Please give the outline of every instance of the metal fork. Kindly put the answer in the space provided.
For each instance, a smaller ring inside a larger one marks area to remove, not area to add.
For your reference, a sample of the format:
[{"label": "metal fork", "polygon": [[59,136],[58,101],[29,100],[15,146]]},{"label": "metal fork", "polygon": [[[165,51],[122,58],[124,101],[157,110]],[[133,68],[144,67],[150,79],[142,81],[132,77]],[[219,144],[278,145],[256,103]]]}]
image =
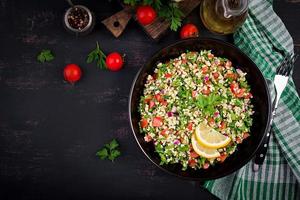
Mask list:
[{"label": "metal fork", "polygon": [[261,145],[256,153],[254,160],[253,167],[253,171],[258,171],[260,167],[263,163],[266,155],[269,143],[271,133],[273,133],[272,127],[272,123],[274,118],[276,114],[276,109],[277,109],[280,97],[288,82],[288,80],[290,76],[294,66],[294,64],[298,56],[297,54],[293,54],[285,57],[281,65],[277,68],[276,73],[274,80],[275,90],[276,92],[275,99],[272,104],[272,113],[269,127],[268,128],[267,134],[264,136],[263,141]]}]

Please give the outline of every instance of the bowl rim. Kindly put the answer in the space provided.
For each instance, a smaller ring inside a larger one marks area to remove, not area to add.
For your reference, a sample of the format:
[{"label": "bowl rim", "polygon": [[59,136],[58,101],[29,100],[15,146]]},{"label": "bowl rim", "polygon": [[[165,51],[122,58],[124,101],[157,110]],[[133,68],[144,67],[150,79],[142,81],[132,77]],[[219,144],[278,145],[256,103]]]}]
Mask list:
[{"label": "bowl rim", "polygon": [[[269,127],[271,122],[271,98],[269,89],[267,83],[266,79],[263,75],[261,71],[248,55],[246,55],[243,51],[233,44],[219,39],[207,37],[203,37],[199,38],[194,38],[182,39],[161,48],[154,53],[150,57],[144,65],[140,68],[136,74],[132,83],[129,95],[128,107],[129,115],[129,121],[132,133],[139,147],[145,156],[156,166],[160,169],[169,174],[180,178],[185,180],[202,181],[214,180],[215,179],[227,176],[240,169],[246,165],[252,159],[263,142],[263,139],[267,133]],[[190,40],[195,42],[204,41],[211,41],[224,44],[236,49],[239,53],[248,58],[248,60],[259,70],[259,74],[262,78],[264,87],[266,89],[268,109],[267,120],[267,124],[264,130],[264,134],[263,134],[262,138],[257,146],[250,156],[244,162],[229,170],[225,173],[221,175],[216,175],[210,178],[193,177],[183,176],[179,174],[172,172],[155,162],[148,154],[141,145],[137,137],[137,134],[134,129],[131,114],[131,110],[132,96],[137,80],[140,76],[141,72],[144,68],[150,64],[152,58],[158,56],[164,49],[168,49],[178,45],[185,42]]]}]

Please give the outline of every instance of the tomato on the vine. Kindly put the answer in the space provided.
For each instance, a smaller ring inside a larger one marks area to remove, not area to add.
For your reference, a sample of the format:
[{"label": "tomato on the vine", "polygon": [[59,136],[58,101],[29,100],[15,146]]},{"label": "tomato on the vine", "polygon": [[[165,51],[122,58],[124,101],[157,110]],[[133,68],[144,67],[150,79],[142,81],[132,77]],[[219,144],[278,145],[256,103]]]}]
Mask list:
[{"label": "tomato on the vine", "polygon": [[139,6],[137,9],[136,14],[137,20],[141,23],[139,24],[146,25],[151,24],[155,19],[157,15],[155,10],[150,6],[146,6],[147,5],[143,6]]},{"label": "tomato on the vine", "polygon": [[191,38],[193,37],[197,37],[199,36],[199,32],[197,27],[193,24],[189,23],[190,24],[186,24],[181,28],[180,35],[181,39]]},{"label": "tomato on the vine", "polygon": [[70,83],[74,84],[75,82],[79,81],[82,75],[82,71],[80,67],[78,65],[74,64],[68,64],[64,69],[63,73],[64,75],[64,79]]},{"label": "tomato on the vine", "polygon": [[124,60],[123,62],[123,57],[117,52],[112,52],[114,53],[110,53],[106,58],[106,66],[109,70],[114,71],[116,71],[120,70],[123,66]]}]

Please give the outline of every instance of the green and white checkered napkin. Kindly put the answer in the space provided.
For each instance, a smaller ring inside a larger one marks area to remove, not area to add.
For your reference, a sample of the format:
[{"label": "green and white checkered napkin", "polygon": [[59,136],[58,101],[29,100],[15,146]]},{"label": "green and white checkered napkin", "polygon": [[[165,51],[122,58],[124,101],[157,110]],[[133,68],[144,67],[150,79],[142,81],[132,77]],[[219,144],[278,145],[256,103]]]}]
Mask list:
[{"label": "green and white checkered napkin", "polygon": [[[204,186],[212,193],[221,199],[229,199],[246,200],[253,199],[255,200],[282,199],[286,200],[291,199],[300,199],[300,103],[299,98],[292,80],[290,79],[288,85],[285,89],[281,97],[276,116],[274,120],[274,137],[270,137],[270,145],[264,163],[261,167],[260,171],[256,173],[252,171],[252,161],[238,171],[230,175],[220,179],[206,182]],[[267,79],[273,80],[276,69],[283,60],[283,56],[273,49],[278,49],[286,52],[292,53],[294,48],[292,39],[281,20],[275,13],[272,7],[272,0],[251,0],[249,6],[249,16],[244,24],[234,35],[234,43],[251,58],[257,65]],[[274,93],[274,87],[271,93]]]}]

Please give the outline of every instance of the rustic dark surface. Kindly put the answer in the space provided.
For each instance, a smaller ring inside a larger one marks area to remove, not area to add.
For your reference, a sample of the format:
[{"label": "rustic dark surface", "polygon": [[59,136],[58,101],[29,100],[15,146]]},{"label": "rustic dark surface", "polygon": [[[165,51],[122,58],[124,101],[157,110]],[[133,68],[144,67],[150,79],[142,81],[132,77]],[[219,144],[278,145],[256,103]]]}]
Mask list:
[{"label": "rustic dark surface", "polygon": [[[134,21],[130,21],[128,27],[119,39],[115,39],[100,22],[122,8],[115,2],[100,1],[94,0],[74,1],[88,6],[95,12],[98,21],[94,31],[89,36],[77,38],[67,33],[62,26],[62,17],[64,12],[68,7],[67,3],[62,0],[41,1],[35,0],[18,1],[14,0],[0,0],[0,161],[0,200],[13,199],[104,199],[115,198],[130,199],[134,198],[157,199],[171,198],[176,199],[216,199],[195,182],[183,180],[164,173],[155,167],[141,152],[132,136],[128,121],[127,105],[130,86],[137,71],[155,51],[178,39],[178,33],[171,33],[164,37],[160,43],[153,42]],[[93,65],[85,64],[85,58],[88,52],[95,47],[95,41],[99,41],[105,52],[117,51],[126,53],[126,67],[121,71],[116,73],[100,70]],[[300,2],[295,0],[281,0],[275,2],[275,9],[286,25],[294,39],[296,50],[300,51]],[[95,157],[96,150],[113,138],[117,138],[121,144],[122,156],[114,162],[102,161]],[[64,66],[69,63],[77,63],[83,68],[84,75],[81,81],[74,86],[63,82],[62,71]],[[56,56],[54,62],[41,64],[36,61],[36,55],[42,48],[48,48],[54,51]],[[198,24],[201,28],[201,36],[208,36],[231,39],[210,34],[202,27],[197,10],[186,20]],[[300,80],[299,60],[293,75],[299,92]]]}]

